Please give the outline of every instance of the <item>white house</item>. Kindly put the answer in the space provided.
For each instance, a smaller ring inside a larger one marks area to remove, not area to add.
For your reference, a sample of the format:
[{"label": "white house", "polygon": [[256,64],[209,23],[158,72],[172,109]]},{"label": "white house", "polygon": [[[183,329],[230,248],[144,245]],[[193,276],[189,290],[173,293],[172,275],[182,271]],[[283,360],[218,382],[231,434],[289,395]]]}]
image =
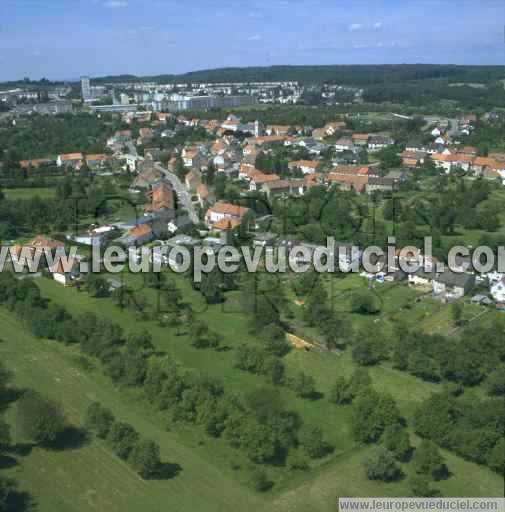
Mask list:
[{"label": "white house", "polygon": [[492,296],[495,301],[501,303],[505,302],[505,275],[502,279],[496,282],[491,286],[490,291]]}]

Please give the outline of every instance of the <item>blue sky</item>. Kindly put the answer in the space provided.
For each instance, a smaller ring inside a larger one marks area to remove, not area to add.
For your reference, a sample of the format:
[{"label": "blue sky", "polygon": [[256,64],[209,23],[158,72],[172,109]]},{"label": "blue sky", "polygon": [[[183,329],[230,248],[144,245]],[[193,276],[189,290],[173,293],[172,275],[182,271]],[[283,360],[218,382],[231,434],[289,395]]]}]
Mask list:
[{"label": "blue sky", "polygon": [[505,1],[500,0],[159,0],[0,0],[0,80],[17,79],[27,76],[31,78],[70,79],[85,74],[96,76],[125,73],[143,75],[181,72],[219,67],[285,64],[353,64],[408,63],[505,64],[504,24],[505,20]]}]

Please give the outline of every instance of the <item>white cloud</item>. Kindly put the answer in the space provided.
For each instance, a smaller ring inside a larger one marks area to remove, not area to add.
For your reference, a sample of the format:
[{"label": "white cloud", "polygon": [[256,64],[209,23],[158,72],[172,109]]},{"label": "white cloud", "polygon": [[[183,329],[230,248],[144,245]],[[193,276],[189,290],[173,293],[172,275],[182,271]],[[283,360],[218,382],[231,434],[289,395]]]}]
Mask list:
[{"label": "white cloud", "polygon": [[350,31],[355,31],[359,30],[363,28],[363,24],[358,23],[354,23],[350,25],[349,28]]},{"label": "white cloud", "polygon": [[355,49],[362,49],[369,48],[369,45],[367,44],[363,44],[357,43],[359,44],[354,44],[353,47]]},{"label": "white cloud", "polygon": [[261,35],[257,34],[256,34],[254,35],[253,35],[249,37],[248,36],[248,41],[257,41],[262,39]]},{"label": "white cloud", "polygon": [[103,6],[107,8],[121,8],[129,6],[127,0],[109,0],[105,2],[104,1]]},{"label": "white cloud", "polygon": [[383,25],[384,24],[380,21],[379,21],[375,23],[374,22],[373,27],[375,29],[381,29]]}]

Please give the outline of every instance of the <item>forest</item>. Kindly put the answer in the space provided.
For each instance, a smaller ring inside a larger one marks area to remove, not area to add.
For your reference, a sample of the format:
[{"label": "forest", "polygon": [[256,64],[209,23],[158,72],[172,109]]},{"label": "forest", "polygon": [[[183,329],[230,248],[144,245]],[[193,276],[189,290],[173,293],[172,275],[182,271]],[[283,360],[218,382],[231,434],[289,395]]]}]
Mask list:
[{"label": "forest", "polygon": [[295,66],[284,65],[265,67],[235,67],[195,71],[179,75],[161,75],[145,77],[137,77],[133,75],[108,76],[93,79],[94,83],[134,81],[155,81],[161,83],[188,82],[243,82],[266,81],[297,81],[301,83],[337,83],[345,85],[367,86],[374,84],[381,84],[443,78],[461,82],[492,81],[503,78],[505,70],[502,66],[472,66],[417,64],[404,64],[400,65],[341,65]]}]

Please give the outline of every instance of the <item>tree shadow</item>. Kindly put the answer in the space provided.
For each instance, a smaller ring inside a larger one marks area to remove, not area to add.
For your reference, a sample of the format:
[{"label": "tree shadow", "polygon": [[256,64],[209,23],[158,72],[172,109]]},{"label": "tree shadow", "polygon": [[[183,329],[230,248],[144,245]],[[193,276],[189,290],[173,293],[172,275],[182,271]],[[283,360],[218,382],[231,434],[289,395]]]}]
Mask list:
[{"label": "tree shadow", "polygon": [[6,512],[30,512],[36,510],[36,503],[34,499],[28,492],[20,491],[14,491],[10,493],[6,503]]},{"label": "tree shadow", "polygon": [[36,444],[30,443],[17,443],[9,447],[9,452],[15,455],[19,456],[24,457],[28,456],[31,452],[35,445]]},{"label": "tree shadow", "polygon": [[229,346],[225,345],[224,346],[220,346],[214,350],[217,352],[227,352],[233,349]]},{"label": "tree shadow", "polygon": [[151,479],[166,480],[171,479],[175,477],[182,471],[182,467],[177,463],[161,463],[161,464],[156,474]]},{"label": "tree shadow", "polygon": [[10,404],[15,402],[22,396],[25,391],[26,390],[22,389],[11,387],[7,387],[0,396],[0,412],[4,412]]},{"label": "tree shadow", "polygon": [[316,401],[321,399],[324,398],[324,394],[321,392],[317,391],[313,391],[310,395],[306,396],[306,400],[307,399],[311,401]]},{"label": "tree shadow", "polygon": [[17,465],[18,463],[17,459],[11,456],[3,454],[0,454],[0,470],[7,469],[11,468]]},{"label": "tree shadow", "polygon": [[49,449],[55,451],[73,450],[81,448],[89,443],[90,439],[87,433],[84,429],[73,426],[69,426],[59,433],[54,441],[43,446]]}]

